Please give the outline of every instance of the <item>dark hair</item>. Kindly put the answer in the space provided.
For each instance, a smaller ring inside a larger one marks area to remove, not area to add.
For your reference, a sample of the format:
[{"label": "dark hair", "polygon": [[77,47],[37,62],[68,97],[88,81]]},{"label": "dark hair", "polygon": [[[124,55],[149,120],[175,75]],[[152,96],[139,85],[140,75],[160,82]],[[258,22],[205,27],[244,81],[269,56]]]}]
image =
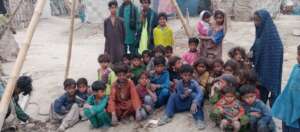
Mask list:
[{"label": "dark hair", "polygon": [[199,39],[195,38],[197,37],[191,37],[193,38],[189,38],[188,42],[189,44],[194,43],[197,45],[199,44]]},{"label": "dark hair", "polygon": [[142,59],[142,56],[139,54],[133,54],[131,58],[132,59]]},{"label": "dark hair", "polygon": [[140,79],[144,74],[148,79],[150,76],[150,75],[147,71],[143,71],[143,73],[142,71],[138,77]]},{"label": "dark hair", "polygon": [[203,14],[202,20],[208,18],[210,18],[211,17],[211,13],[207,11]]},{"label": "dark hair", "polygon": [[230,58],[234,58],[236,52],[239,51],[243,59],[246,59],[246,52],[244,48],[237,46],[239,47],[235,47],[231,49],[230,50],[228,53],[228,54]]},{"label": "dark hair", "polygon": [[199,64],[203,64],[206,68],[207,70],[209,67],[209,65],[206,59],[206,58],[201,57],[200,59],[199,57],[199,59],[195,61],[193,65],[195,69],[196,69]]},{"label": "dark hair", "polygon": [[106,85],[104,81],[100,80],[93,82],[92,85],[92,91],[96,91],[94,92],[101,90],[105,91],[106,87]]},{"label": "dark hair", "polygon": [[216,10],[214,14],[214,18],[215,18],[219,15],[221,15],[225,20],[225,13],[224,12],[220,10]]},{"label": "dark hair", "polygon": [[224,65],[224,61],[222,59],[218,58],[214,60],[213,63],[213,67],[215,63],[218,63],[222,65],[223,67]]},{"label": "dark hair", "polygon": [[173,51],[173,47],[171,46],[166,46],[165,48],[165,52],[171,51],[172,53]]},{"label": "dark hair", "polygon": [[159,13],[158,18],[159,20],[162,16],[165,20],[168,20],[168,17],[166,13],[165,12],[160,12],[162,13]]},{"label": "dark hair", "polygon": [[109,9],[110,8],[114,5],[114,6],[118,7],[118,2],[115,0],[111,0],[108,4]]},{"label": "dark hair", "polygon": [[77,86],[81,84],[86,85],[84,86],[88,86],[88,82],[86,78],[79,78],[77,81]]},{"label": "dark hair", "polygon": [[73,85],[76,85],[76,81],[73,79],[69,78],[65,80],[63,84],[64,86],[64,88],[66,88]]},{"label": "dark hair", "polygon": [[146,55],[146,54],[151,57],[152,55],[150,50],[145,50],[142,52],[142,56]]},{"label": "dark hair", "polygon": [[256,85],[257,79],[257,75],[255,71],[254,70],[250,70],[248,73],[247,77],[246,75],[247,79],[246,77],[248,84],[251,84]]},{"label": "dark hair", "polygon": [[21,93],[23,93],[23,95],[26,95],[31,94],[32,88],[33,90],[32,85],[32,81],[31,77],[27,76],[22,76],[18,78],[16,85],[17,88],[20,89]]},{"label": "dark hair", "polygon": [[224,64],[224,68],[229,67],[231,67],[233,71],[234,74],[236,74],[239,67],[238,68],[238,64],[235,60],[231,59],[225,62],[227,63]]},{"label": "dark hair", "polygon": [[236,91],[237,92],[235,87],[228,87],[230,86],[223,88],[222,91],[223,96],[224,95],[228,93],[234,93],[232,94],[236,95]]},{"label": "dark hair", "polygon": [[248,84],[244,84],[246,85],[242,85],[239,89],[239,92],[240,96],[243,96],[250,93],[256,93],[256,86],[254,85]]},{"label": "dark hair", "polygon": [[109,55],[105,54],[100,54],[102,55],[99,55],[98,59],[98,63],[105,63],[105,62],[109,63],[110,62],[110,58]]},{"label": "dark hair", "polygon": [[166,62],[165,58],[162,56],[158,56],[160,57],[155,57],[153,61],[155,67],[156,66],[161,64],[165,66]]},{"label": "dark hair", "polygon": [[114,69],[112,70],[116,73],[114,74],[123,73],[128,73],[129,72],[129,68],[128,65],[121,63],[116,63],[118,64],[114,64],[112,69]]},{"label": "dark hair", "polygon": [[153,50],[153,54],[154,54],[158,52],[163,53],[161,54],[165,55],[165,48],[163,46],[159,45],[160,46],[156,46]]},{"label": "dark hair", "polygon": [[183,64],[180,69],[179,72],[179,73],[183,74],[181,73],[193,73],[194,70],[192,66],[188,64]]},{"label": "dark hair", "polygon": [[177,56],[172,56],[168,61],[168,65],[171,70],[173,65],[174,67],[176,63],[176,62],[180,60],[181,60],[181,58]]},{"label": "dark hair", "polygon": [[125,59],[131,60],[131,59],[133,55],[131,54],[124,54],[122,57],[122,59],[127,58]]},{"label": "dark hair", "polygon": [[140,0],[141,5],[144,1],[146,1],[150,4],[151,4],[151,0]]}]

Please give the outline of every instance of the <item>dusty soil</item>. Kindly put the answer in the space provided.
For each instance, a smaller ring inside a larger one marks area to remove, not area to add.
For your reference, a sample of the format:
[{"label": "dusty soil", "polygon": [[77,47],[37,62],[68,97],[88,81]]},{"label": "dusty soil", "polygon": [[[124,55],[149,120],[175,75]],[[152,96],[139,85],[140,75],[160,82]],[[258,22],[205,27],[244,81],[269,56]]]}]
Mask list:
[{"label": "dusty soil", "polygon": [[[48,113],[51,102],[64,92],[62,85],[65,67],[68,41],[68,37],[69,19],[63,18],[51,17],[51,18],[41,20],[34,37],[32,41],[32,44],[21,73],[26,73],[31,75],[34,81],[33,83],[34,89],[29,102],[32,103],[36,103],[39,105],[28,105],[26,110],[33,118],[45,121],[48,117],[40,115]],[[103,53],[104,45],[104,40],[103,31],[101,25],[83,25],[76,21],[76,30],[71,64],[70,77],[77,79],[80,77],[86,77],[91,84],[97,77],[96,71],[98,67],[97,60],[98,55]],[[90,129],[88,121],[78,123],[77,125],[69,129],[70,132],[85,131],[119,132],[137,132],[141,131],[152,132],[169,131],[176,132],[189,131],[191,132],[198,131],[194,126],[192,116],[186,112],[182,114],[177,114],[171,123],[161,127],[151,128],[144,127],[148,120],[140,123],[130,122],[123,123],[117,127],[115,127],[104,129]],[[281,16],[275,21],[278,28],[285,48],[283,78],[283,85],[285,84],[289,74],[291,66],[296,63],[296,48],[300,41],[300,37],[293,36],[292,33],[294,29],[300,30],[300,17],[292,16]],[[227,34],[224,43],[224,58],[227,58],[227,51],[234,46],[241,46],[249,49],[253,43],[255,31],[254,30],[254,26],[252,22],[230,22],[230,29]],[[187,49],[187,39],[181,26],[179,20],[170,20],[169,25],[174,29],[176,42],[175,54],[178,55]],[[18,43],[23,43],[26,29],[22,30],[19,30],[15,37]],[[204,132],[216,132],[221,130],[214,127],[211,122],[208,121],[207,125],[208,125]],[[5,74],[9,74],[14,63],[4,63]],[[158,111],[149,119],[158,119],[163,113],[163,111]],[[44,129],[40,129],[35,131],[54,131],[54,129],[49,129],[54,126],[49,126]],[[191,18],[190,22],[193,27],[197,21],[197,18]],[[203,109],[207,112],[207,108]]]}]

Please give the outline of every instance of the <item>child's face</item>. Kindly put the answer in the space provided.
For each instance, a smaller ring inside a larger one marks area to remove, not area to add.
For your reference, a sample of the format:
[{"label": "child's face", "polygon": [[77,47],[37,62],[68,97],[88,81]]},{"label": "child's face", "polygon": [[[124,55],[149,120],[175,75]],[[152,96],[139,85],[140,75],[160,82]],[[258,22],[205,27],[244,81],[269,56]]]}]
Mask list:
[{"label": "child's face", "polygon": [[148,64],[151,58],[150,57],[148,54],[144,54],[143,57],[143,62],[147,64]]},{"label": "child's face", "polygon": [[93,91],[95,96],[99,98],[103,97],[105,94],[106,93],[102,90],[97,90],[99,91]]},{"label": "child's face", "polygon": [[133,68],[134,67],[139,67],[141,64],[141,59],[137,58],[134,58],[132,61]]},{"label": "child's face", "polygon": [[159,52],[155,52],[155,57],[163,56],[163,53]]},{"label": "child's face", "polygon": [[248,105],[252,105],[256,99],[256,94],[254,93],[250,93],[246,94],[242,97],[243,101],[247,103]]},{"label": "child's face", "polygon": [[108,62],[101,62],[100,65],[101,69],[105,69],[108,68],[109,64]]},{"label": "child's face", "polygon": [[197,47],[196,43],[190,43],[189,45],[189,49],[192,53],[193,52],[197,51]]},{"label": "child's face", "polygon": [[298,54],[297,59],[299,65],[300,63],[300,51],[298,51]]},{"label": "child's face", "polygon": [[219,15],[216,16],[216,23],[219,25],[223,25],[224,21],[224,17],[223,16],[219,14]]},{"label": "child's face", "polygon": [[65,88],[65,89],[70,96],[74,96],[76,92],[76,85],[74,85],[76,84],[69,86]]},{"label": "child's face", "polygon": [[143,86],[146,86],[148,84],[149,80],[147,76],[146,75],[142,75],[139,80],[139,84]]},{"label": "child's face", "polygon": [[256,27],[259,27],[261,23],[261,20],[259,16],[255,14],[254,17],[254,23]]},{"label": "child's face", "polygon": [[238,62],[241,62],[242,60],[242,56],[240,51],[235,51],[234,56],[234,58],[232,58]]},{"label": "child's face", "polygon": [[148,0],[142,0],[142,6],[143,10],[148,10],[150,6],[150,4]]},{"label": "child's face", "polygon": [[219,63],[214,63],[214,68],[213,69],[214,73],[220,75],[218,74],[222,74],[223,69],[223,65]]},{"label": "child's face", "polygon": [[191,80],[192,78],[192,73],[186,72],[188,73],[181,73],[181,77],[184,82],[187,82]]},{"label": "child's face", "polygon": [[203,74],[206,70],[206,66],[203,64],[198,64],[196,68],[198,74]]},{"label": "child's face", "polygon": [[127,58],[125,56],[122,60],[123,63],[128,65],[130,62],[131,61]]},{"label": "child's face", "polygon": [[207,17],[202,20],[208,23],[210,22],[210,17]]},{"label": "child's face", "polygon": [[175,69],[180,69],[182,65],[182,61],[181,60],[177,60],[179,61],[176,61],[175,65]]},{"label": "child's face", "polygon": [[227,86],[227,82],[225,80],[221,79],[219,82],[221,89],[225,88]]},{"label": "child's face", "polygon": [[171,51],[166,51],[165,57],[166,56],[168,58],[170,58],[172,56],[173,52]]},{"label": "child's face", "polygon": [[111,15],[115,16],[116,15],[117,7],[114,5],[113,5],[109,8]]},{"label": "child's face", "polygon": [[167,21],[164,17],[160,17],[159,20],[159,24],[161,27],[165,27],[167,22]]},{"label": "child's face", "polygon": [[160,65],[155,65],[154,69],[157,74],[161,74],[164,70],[165,66],[162,64],[158,64]]},{"label": "child's face", "polygon": [[233,76],[233,71],[232,67],[228,66],[227,65],[224,69],[224,74],[232,74]]},{"label": "child's face", "polygon": [[86,93],[87,91],[88,86],[87,86],[84,84],[79,84],[78,87],[79,92],[82,93]]},{"label": "child's face", "polygon": [[124,72],[121,72],[117,74],[118,80],[121,82],[126,82],[127,80],[127,76],[128,74]]},{"label": "child's face", "polygon": [[227,104],[228,103],[232,103],[236,98],[234,93],[226,93],[224,96],[224,98]]}]

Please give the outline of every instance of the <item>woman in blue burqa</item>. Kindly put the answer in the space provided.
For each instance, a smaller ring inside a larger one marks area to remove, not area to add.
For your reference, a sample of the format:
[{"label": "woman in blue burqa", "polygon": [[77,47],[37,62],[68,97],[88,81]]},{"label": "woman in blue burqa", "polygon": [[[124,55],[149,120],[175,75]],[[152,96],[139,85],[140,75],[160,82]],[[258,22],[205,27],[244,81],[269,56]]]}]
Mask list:
[{"label": "woman in blue burqa", "polygon": [[[281,89],[282,69],[283,61],[283,45],[276,27],[268,11],[264,10],[257,10],[254,15],[254,21],[256,30],[256,34],[255,41],[251,49],[252,57],[252,61],[259,80],[260,88],[261,100],[266,103],[268,99],[271,107],[277,97],[280,93]],[[269,96],[271,92],[271,96]]]}]

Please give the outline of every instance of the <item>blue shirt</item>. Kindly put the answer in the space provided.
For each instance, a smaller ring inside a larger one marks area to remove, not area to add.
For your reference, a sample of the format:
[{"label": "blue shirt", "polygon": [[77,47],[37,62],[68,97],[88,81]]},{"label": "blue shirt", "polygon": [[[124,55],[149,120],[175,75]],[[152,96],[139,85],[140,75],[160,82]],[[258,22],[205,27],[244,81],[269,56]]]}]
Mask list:
[{"label": "blue shirt", "polygon": [[165,89],[169,89],[170,86],[169,73],[167,70],[165,70],[160,74],[154,73],[154,74],[150,76],[150,82],[154,84],[160,85],[161,87],[157,90]]},{"label": "blue shirt", "polygon": [[[201,90],[202,89],[200,85],[199,85],[197,81],[193,80],[191,80],[187,83],[190,83],[186,86],[188,86],[188,90],[189,88],[192,92],[190,96],[193,96],[193,103],[196,103],[197,105],[201,105],[201,104],[203,100],[203,94]],[[183,81],[184,80],[179,80],[176,84],[176,89],[177,95],[178,93],[181,97],[183,95],[185,91],[185,87]]]},{"label": "blue shirt", "polygon": [[77,103],[75,96],[74,98],[72,98],[67,94],[69,93],[66,93],[60,97],[59,98],[55,100],[54,105],[54,112],[56,112],[58,114],[63,115],[69,112],[69,111],[74,103]]}]

